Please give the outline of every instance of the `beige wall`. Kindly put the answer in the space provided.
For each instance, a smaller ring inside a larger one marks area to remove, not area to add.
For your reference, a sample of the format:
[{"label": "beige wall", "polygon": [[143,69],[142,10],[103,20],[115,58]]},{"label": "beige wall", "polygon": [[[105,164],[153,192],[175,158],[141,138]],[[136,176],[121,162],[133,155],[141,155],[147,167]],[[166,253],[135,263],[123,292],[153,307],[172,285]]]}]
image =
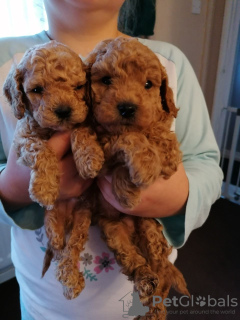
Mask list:
[{"label": "beige wall", "polygon": [[196,73],[204,93],[208,106],[210,115],[212,108],[218,60],[224,10],[225,4],[225,0],[201,0],[202,5],[200,14],[192,14],[192,0],[156,0],[156,21],[153,39],[170,42],[180,48],[186,55],[190,61]]}]

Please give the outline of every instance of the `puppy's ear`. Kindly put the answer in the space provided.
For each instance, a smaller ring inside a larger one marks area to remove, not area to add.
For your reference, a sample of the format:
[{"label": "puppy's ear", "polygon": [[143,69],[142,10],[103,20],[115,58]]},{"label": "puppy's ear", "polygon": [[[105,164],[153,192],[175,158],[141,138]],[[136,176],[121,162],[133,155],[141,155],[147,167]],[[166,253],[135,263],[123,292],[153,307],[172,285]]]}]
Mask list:
[{"label": "puppy's ear", "polygon": [[6,97],[11,105],[13,111],[16,118],[21,119],[24,115],[25,109],[25,105],[23,99],[24,94],[22,82],[23,82],[23,78],[22,71],[16,66],[11,69],[4,83],[3,87],[3,91]]},{"label": "puppy's ear", "polygon": [[162,82],[160,88],[160,93],[162,106],[163,110],[176,118],[177,116],[178,110],[175,105],[174,101],[173,92],[168,83],[168,78],[165,69],[162,68],[162,73],[163,77],[162,78]]},{"label": "puppy's ear", "polygon": [[89,108],[90,108],[92,104],[91,93],[91,69],[90,65],[84,64],[84,71],[86,72],[86,76],[85,93],[84,98],[88,107]]}]

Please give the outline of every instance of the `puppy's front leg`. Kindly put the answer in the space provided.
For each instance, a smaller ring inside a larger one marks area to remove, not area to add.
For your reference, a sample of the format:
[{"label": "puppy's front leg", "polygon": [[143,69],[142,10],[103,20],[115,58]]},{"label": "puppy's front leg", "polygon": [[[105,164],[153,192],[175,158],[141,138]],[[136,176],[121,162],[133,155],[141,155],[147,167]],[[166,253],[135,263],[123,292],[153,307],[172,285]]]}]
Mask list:
[{"label": "puppy's front leg", "polygon": [[159,158],[159,154],[156,149],[154,145],[150,144],[146,136],[138,132],[134,133],[128,133],[121,136],[112,147],[112,154],[115,154],[119,161],[124,163],[124,165],[128,168],[131,182],[138,187],[146,187],[153,183],[159,176],[161,171]]},{"label": "puppy's front leg", "polygon": [[140,201],[140,188],[136,187],[131,181],[128,168],[127,168],[123,166],[119,166],[114,169],[114,170],[112,174],[112,191],[115,197],[118,201],[122,207],[132,209],[138,205]]},{"label": "puppy's front leg", "polygon": [[102,150],[97,140],[97,136],[90,128],[86,127],[79,127],[73,131],[71,136],[72,150],[77,169],[81,177],[85,179],[90,178],[95,178],[102,167],[104,160],[104,155]]},{"label": "puppy's front leg", "polygon": [[150,185],[159,177],[160,167],[159,155],[155,149],[143,134],[135,133],[129,133],[120,137],[111,147],[111,154],[120,165],[113,171],[113,192],[116,198],[123,207],[132,209],[139,204],[140,198],[140,190]]},{"label": "puppy's front leg", "polygon": [[58,196],[59,192],[59,184],[60,178],[57,158],[53,150],[49,148],[46,141],[36,137],[28,137],[18,137],[14,142],[18,157],[18,163],[25,165],[31,168],[31,173],[29,187],[29,195],[32,200],[49,209],[51,209]]}]

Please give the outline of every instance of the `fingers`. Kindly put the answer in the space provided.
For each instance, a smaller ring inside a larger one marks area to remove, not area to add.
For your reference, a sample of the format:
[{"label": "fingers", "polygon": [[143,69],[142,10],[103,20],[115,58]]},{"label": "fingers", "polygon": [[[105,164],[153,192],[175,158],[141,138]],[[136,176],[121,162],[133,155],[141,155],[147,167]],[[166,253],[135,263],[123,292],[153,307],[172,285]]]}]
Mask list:
[{"label": "fingers", "polygon": [[[79,177],[78,177],[75,182],[75,188],[76,192],[74,196],[73,194],[73,197],[78,197],[85,191],[89,188],[93,181],[93,179],[89,179],[85,180]],[[74,188],[73,187],[72,192],[74,192]]]},{"label": "fingers", "polygon": [[72,153],[68,153],[59,163],[59,167],[61,176],[60,179],[60,194],[58,199],[60,200],[64,200],[68,199],[72,197],[79,197],[91,184],[93,179],[89,179],[85,180],[79,176],[73,157]]},{"label": "fingers", "polygon": [[105,175],[104,178],[106,180],[111,184],[112,182],[112,175]]},{"label": "fingers", "polygon": [[102,177],[97,179],[97,184],[101,192],[105,199],[109,202],[109,198],[110,200],[112,197],[112,189],[111,182],[106,179],[106,176],[104,176]]},{"label": "fingers", "polygon": [[56,132],[48,141],[48,146],[56,153],[58,160],[62,159],[71,149],[71,132],[69,131],[66,131],[62,132]]},{"label": "fingers", "polygon": [[129,213],[130,210],[123,208],[116,199],[113,193],[112,192],[112,177],[110,176],[106,176],[99,178],[97,181],[98,186],[103,196],[107,202],[111,204],[114,208],[121,212],[125,213]]},{"label": "fingers", "polygon": [[[91,185],[92,181],[91,179],[87,180],[83,180],[78,174],[72,154],[69,152],[71,151],[70,132],[57,132],[48,140],[48,144],[56,154],[59,162],[59,167],[61,179],[60,180],[60,194],[59,199],[64,199],[66,200],[71,198],[78,197]],[[14,210],[32,202],[29,196],[28,187],[29,189],[30,170],[27,166],[19,165],[17,162],[17,155],[14,147],[12,144],[9,154],[6,168],[1,174],[0,184],[1,198],[7,205],[9,209],[14,208]]]},{"label": "fingers", "polygon": [[85,180],[80,177],[77,171],[76,167],[71,150],[71,134],[70,130],[65,132],[57,132],[49,139],[48,144],[56,154],[59,161],[60,179],[60,191],[58,199],[61,200],[66,200],[71,198],[78,197],[92,184],[92,180]]},{"label": "fingers", "polygon": [[59,165],[59,170],[60,170],[63,181],[66,175],[66,178],[71,177],[73,177],[78,174],[75,163],[73,157],[74,156],[70,153],[67,153],[61,160],[60,158]]},{"label": "fingers", "polygon": [[71,180],[66,183],[62,181],[61,183],[60,192],[58,200],[65,200],[73,198],[77,198],[81,196],[83,192],[89,188],[93,181],[92,179],[84,180],[78,176],[74,179]]}]

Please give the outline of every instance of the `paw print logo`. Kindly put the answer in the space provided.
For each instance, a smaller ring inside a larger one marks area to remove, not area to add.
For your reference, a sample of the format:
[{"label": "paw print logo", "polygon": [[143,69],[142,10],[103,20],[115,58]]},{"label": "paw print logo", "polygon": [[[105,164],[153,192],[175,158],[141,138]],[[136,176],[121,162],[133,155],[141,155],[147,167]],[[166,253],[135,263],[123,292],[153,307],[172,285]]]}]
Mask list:
[{"label": "paw print logo", "polygon": [[195,301],[197,305],[201,306],[202,307],[206,305],[206,298],[201,296],[197,297],[196,296],[196,301]]}]

